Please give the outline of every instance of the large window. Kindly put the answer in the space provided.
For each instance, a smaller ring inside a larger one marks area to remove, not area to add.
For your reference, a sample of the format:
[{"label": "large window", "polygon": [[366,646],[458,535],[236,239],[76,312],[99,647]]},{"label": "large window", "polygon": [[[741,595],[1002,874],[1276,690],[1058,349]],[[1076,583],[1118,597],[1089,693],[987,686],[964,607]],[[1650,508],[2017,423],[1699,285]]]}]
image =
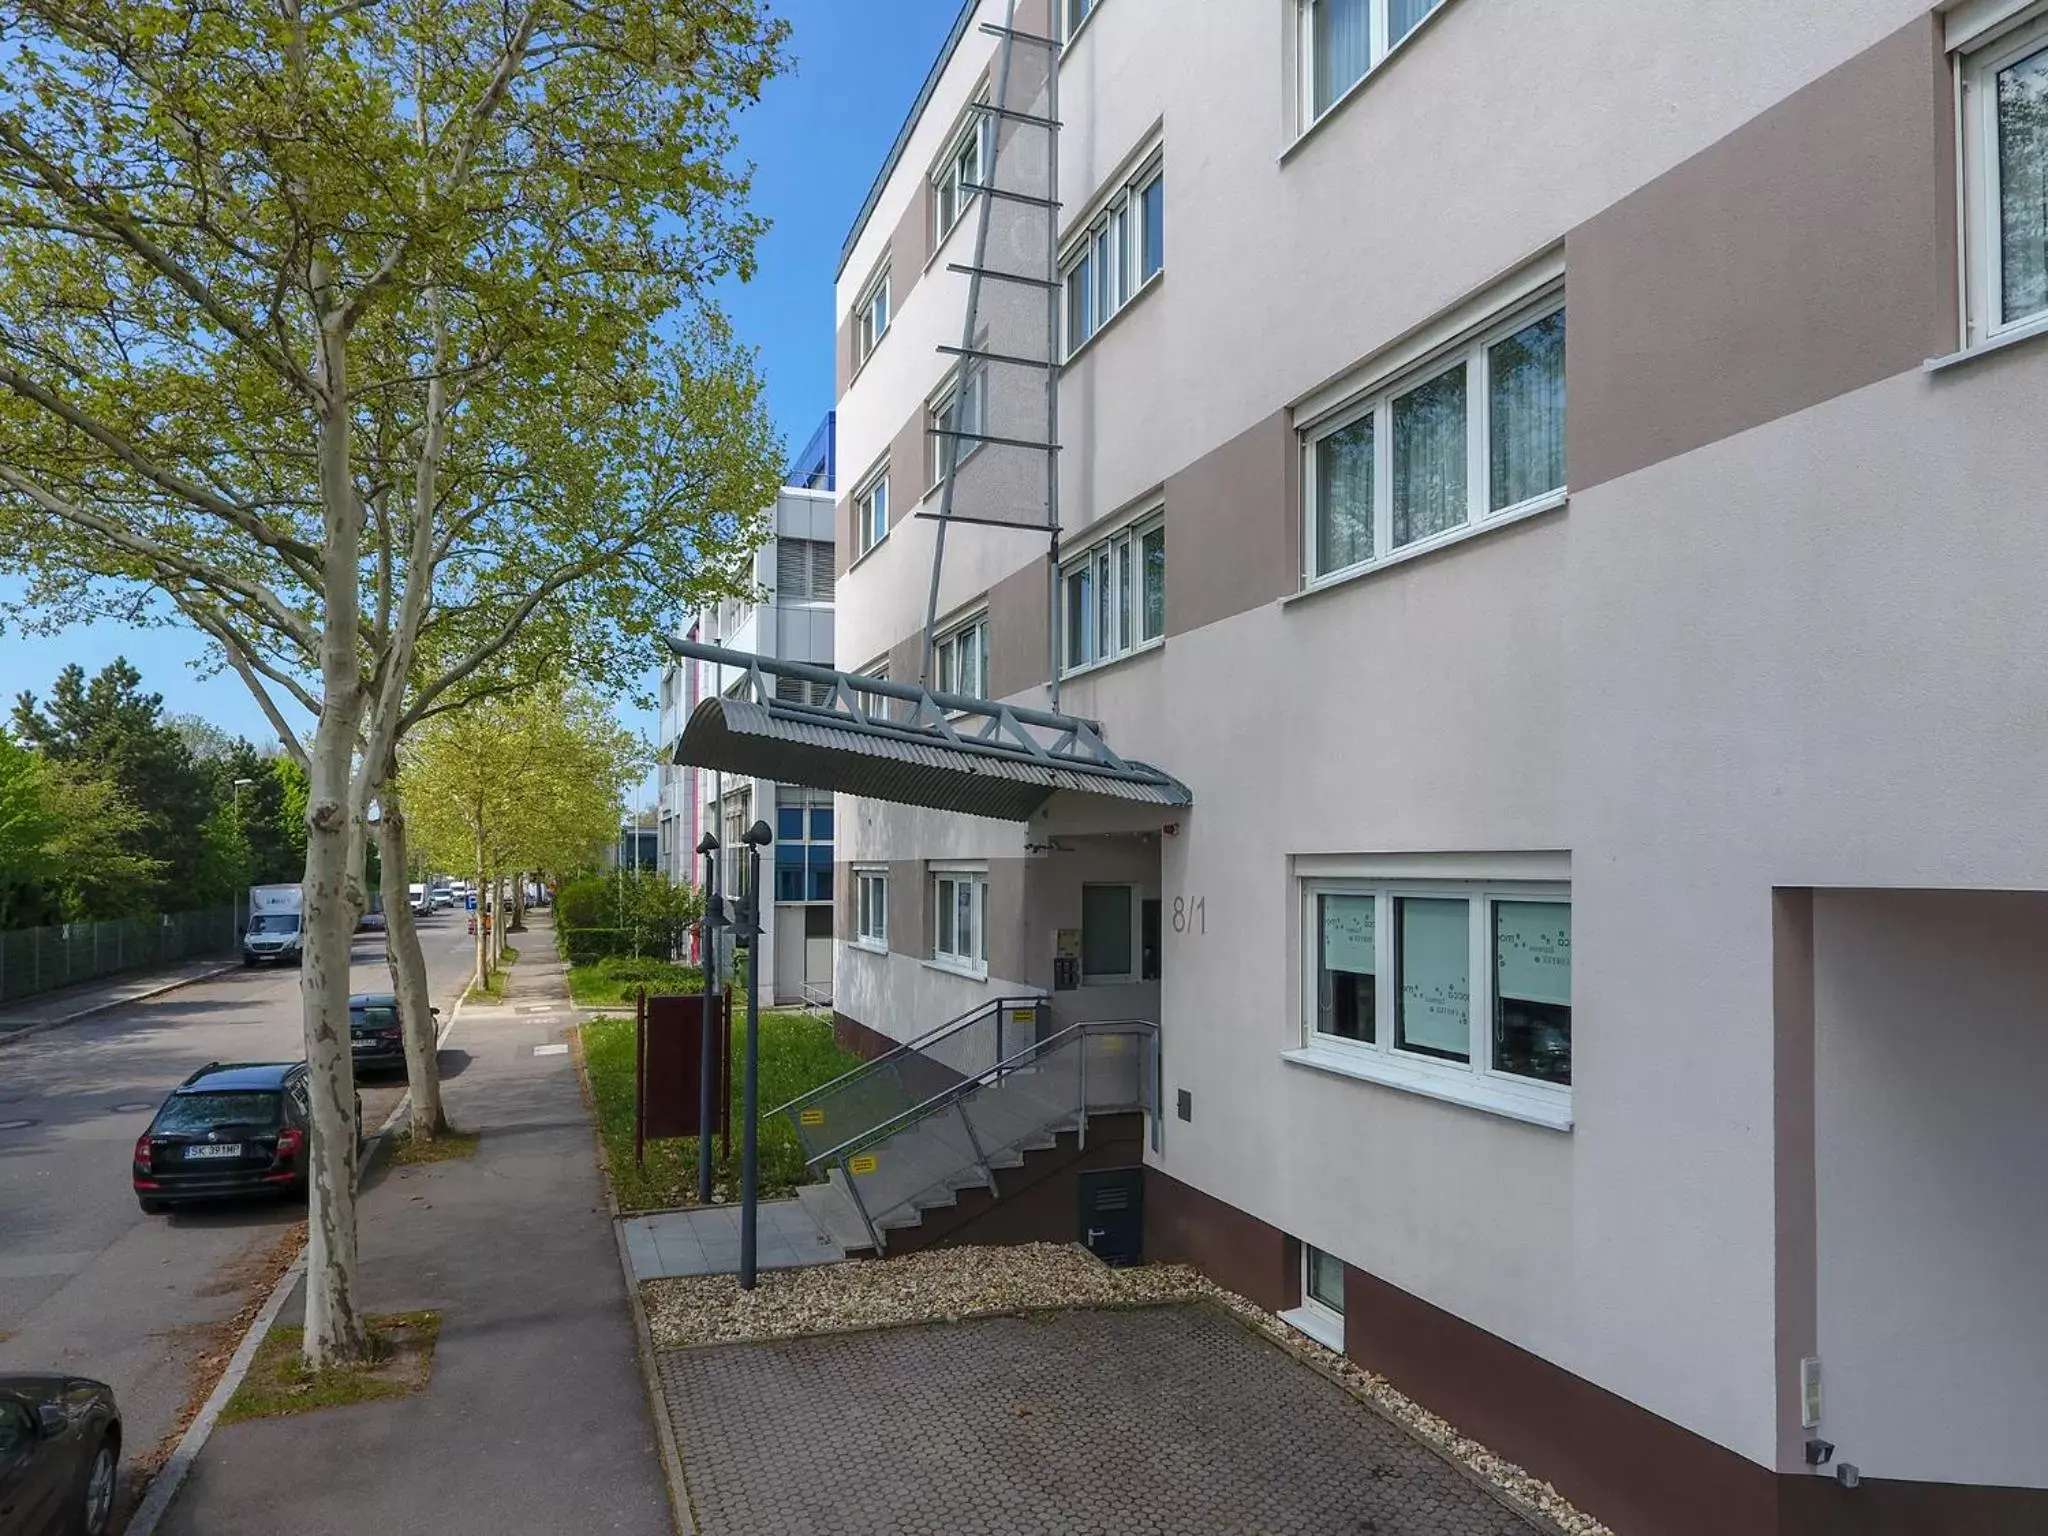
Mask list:
[{"label": "large window", "polygon": [[1126,983],[1138,979],[1137,896],[1135,888],[1126,884],[1085,884],[1082,888],[1081,967],[1083,984],[1109,984]]},{"label": "large window", "polygon": [[777,789],[776,838],[774,846],[775,900],[779,902],[811,901],[822,902],[833,900],[833,805],[829,792],[783,787]]},{"label": "large window", "polygon": [[962,869],[940,869],[932,874],[932,952],[934,961],[984,977],[987,970],[987,945],[984,919],[987,888],[985,871]]},{"label": "large window", "polygon": [[889,526],[889,471],[886,463],[861,486],[855,495],[855,529],[857,554],[864,554],[886,537]]},{"label": "large window", "polygon": [[879,950],[888,948],[888,878],[886,869],[863,869],[855,870],[857,907],[856,916],[856,944]]},{"label": "large window", "polygon": [[1971,345],[1995,339],[2017,327],[2048,324],[2048,15],[1997,38],[1970,56],[1965,65],[1965,178],[1971,217],[1966,237]]},{"label": "large window", "polygon": [[890,272],[885,266],[871,281],[859,302],[856,323],[856,367],[864,363],[886,331],[890,322]]},{"label": "large window", "polygon": [[1156,151],[1136,173],[1115,190],[1062,258],[1066,351],[1071,355],[1164,269],[1164,181],[1162,161]]},{"label": "large window", "polygon": [[934,643],[934,670],[936,691],[986,698],[988,683],[988,620],[983,613],[942,634]]},{"label": "large window", "polygon": [[1563,497],[1565,468],[1565,311],[1554,299],[1492,327],[1324,418],[1304,432],[1305,541],[1310,583],[1479,528],[1489,521],[1552,505]]},{"label": "large window", "polygon": [[972,111],[942,159],[932,178],[935,228],[934,246],[943,241],[978,194],[982,180],[989,135],[989,121],[981,111]]},{"label": "large window", "polygon": [[1299,0],[1301,16],[1302,81],[1306,123],[1320,117],[1413,31],[1443,0]]},{"label": "large window", "polygon": [[1444,1084],[1469,1090],[1549,1098],[1567,1107],[1571,1072],[1571,909],[1566,888],[1539,884],[1427,883],[1313,880],[1304,882],[1305,994],[1304,1045],[1406,1085]]},{"label": "large window", "polygon": [[1164,638],[1166,553],[1163,513],[1156,511],[1101,540],[1062,566],[1063,671],[1069,673],[1121,657],[1159,642]]}]

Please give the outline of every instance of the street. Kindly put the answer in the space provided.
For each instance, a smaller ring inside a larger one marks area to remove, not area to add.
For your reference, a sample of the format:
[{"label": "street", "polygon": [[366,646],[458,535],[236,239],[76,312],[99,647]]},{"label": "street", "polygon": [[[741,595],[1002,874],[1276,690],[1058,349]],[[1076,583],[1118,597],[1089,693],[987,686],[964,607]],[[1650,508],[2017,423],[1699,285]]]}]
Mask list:
[{"label": "street", "polygon": [[[197,1386],[201,1358],[233,1347],[224,1327],[246,1302],[280,1236],[304,1214],[297,1202],[254,1202],[142,1216],[129,1184],[129,1150],[166,1093],[194,1069],[211,1061],[294,1060],[304,1055],[296,969],[239,970],[0,1049],[0,1370],[62,1369],[110,1381],[125,1420],[125,1482],[140,1461],[150,1462]],[[463,913],[455,910],[420,920],[433,1003],[447,1016],[468,981],[472,947]],[[390,990],[382,935],[356,938],[350,982],[354,990]],[[402,1073],[361,1083],[365,1129],[377,1128],[404,1090]]]}]

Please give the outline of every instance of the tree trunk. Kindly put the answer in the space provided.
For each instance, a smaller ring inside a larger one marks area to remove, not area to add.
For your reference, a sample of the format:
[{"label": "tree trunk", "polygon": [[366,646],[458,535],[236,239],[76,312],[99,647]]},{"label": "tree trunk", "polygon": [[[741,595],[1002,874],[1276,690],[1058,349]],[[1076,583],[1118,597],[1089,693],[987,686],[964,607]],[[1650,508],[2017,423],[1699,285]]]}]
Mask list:
[{"label": "tree trunk", "polygon": [[387,956],[404,1035],[410,1110],[410,1130],[415,1143],[432,1140],[446,1129],[438,1068],[437,1030],[431,1007],[429,985],[410,898],[406,824],[395,779],[387,776],[379,790],[380,818],[377,822],[387,934]]},{"label": "tree trunk", "polygon": [[475,827],[473,892],[476,905],[475,915],[475,960],[473,986],[480,991],[487,987],[490,973],[490,956],[486,926],[485,868],[484,863],[484,835],[480,818]]}]

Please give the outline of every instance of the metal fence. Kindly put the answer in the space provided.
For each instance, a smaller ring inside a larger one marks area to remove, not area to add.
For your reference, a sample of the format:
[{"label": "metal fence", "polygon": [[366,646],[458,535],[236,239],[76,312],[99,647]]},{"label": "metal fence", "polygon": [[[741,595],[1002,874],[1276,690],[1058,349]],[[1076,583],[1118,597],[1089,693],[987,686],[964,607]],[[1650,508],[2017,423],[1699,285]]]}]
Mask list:
[{"label": "metal fence", "polygon": [[0,932],[0,1004],[123,972],[204,956],[231,956],[237,952],[240,938],[239,907],[229,905],[200,911]]}]

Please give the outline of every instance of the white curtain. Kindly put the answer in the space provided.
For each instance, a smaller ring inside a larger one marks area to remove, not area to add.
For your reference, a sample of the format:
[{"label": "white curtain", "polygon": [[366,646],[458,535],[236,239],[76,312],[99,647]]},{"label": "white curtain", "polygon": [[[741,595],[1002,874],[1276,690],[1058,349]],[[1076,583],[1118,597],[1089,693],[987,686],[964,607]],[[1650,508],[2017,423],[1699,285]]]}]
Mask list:
[{"label": "white curtain", "polygon": [[1373,500],[1374,419],[1370,414],[1320,440],[1316,446],[1317,492],[1316,575],[1326,574],[1373,558]]},{"label": "white curtain", "polygon": [[1327,109],[1335,99],[1366,73],[1370,65],[1370,0],[1313,0],[1311,24],[1313,33],[1313,110],[1318,115]]},{"label": "white curtain", "polygon": [[1390,47],[1400,41],[1439,4],[1442,0],[1388,0],[1389,10],[1388,42]]},{"label": "white curtain", "polygon": [[2007,324],[2048,308],[2048,48],[1998,73],[2000,219],[2002,238],[2001,317]]},{"label": "white curtain", "polygon": [[1565,315],[1561,312],[1538,321],[1489,349],[1489,410],[1490,510],[1500,510],[1562,487],[1565,473]]},{"label": "white curtain", "polygon": [[1392,449],[1393,547],[1399,548],[1467,521],[1466,426],[1466,366],[1462,364],[1394,399],[1392,410]]}]

